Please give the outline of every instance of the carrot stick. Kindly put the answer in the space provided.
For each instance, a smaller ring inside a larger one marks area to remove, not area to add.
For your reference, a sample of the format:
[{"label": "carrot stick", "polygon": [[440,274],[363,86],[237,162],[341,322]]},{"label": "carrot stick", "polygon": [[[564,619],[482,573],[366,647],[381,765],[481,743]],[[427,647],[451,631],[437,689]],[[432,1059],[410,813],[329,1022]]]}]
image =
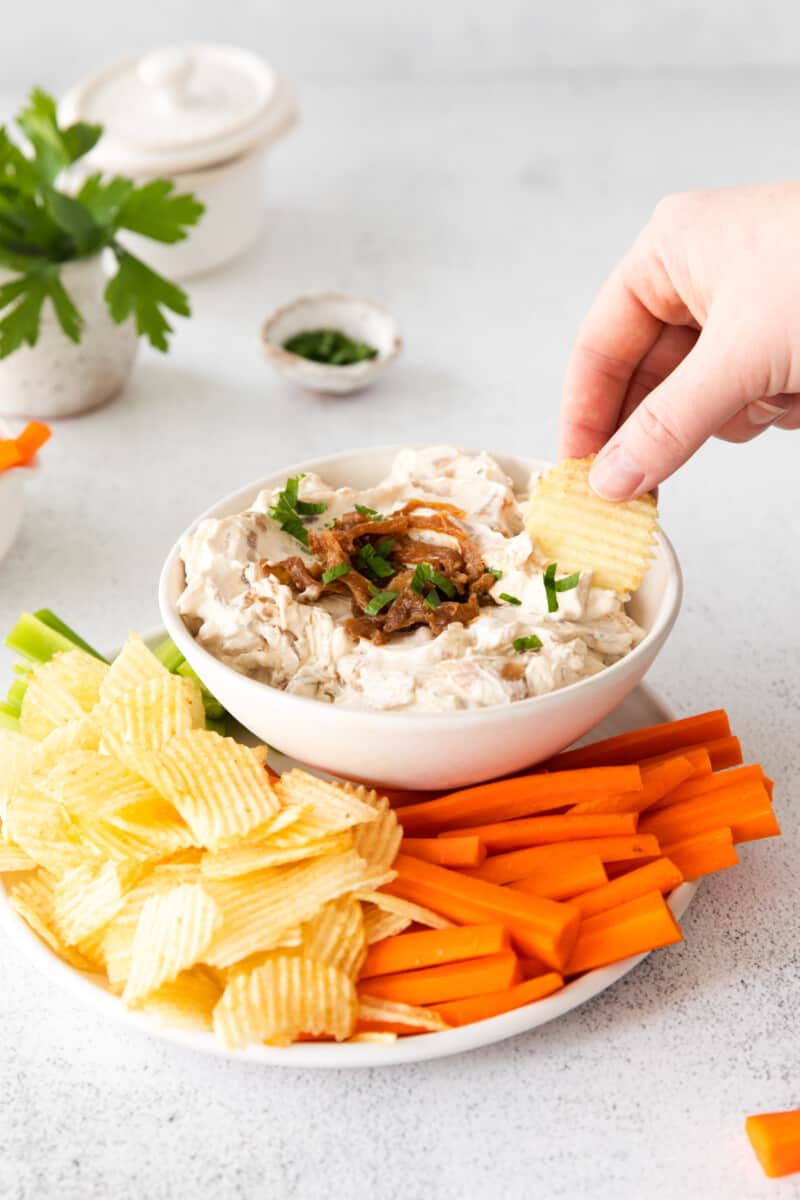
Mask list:
[{"label": "carrot stick", "polygon": [[376,977],[365,982],[363,990],[371,996],[416,1005],[432,1004],[506,989],[518,981],[520,974],[518,959],[512,951],[508,950],[480,958]]},{"label": "carrot stick", "polygon": [[659,858],[592,891],[587,892],[575,898],[573,902],[584,919],[608,910],[653,891],[669,893],[683,881],[683,874],[669,858]]},{"label": "carrot stick", "polygon": [[737,864],[739,860],[733,841],[733,836],[730,828],[718,828],[706,833],[664,846],[662,852],[679,869],[685,880],[690,881]]},{"label": "carrot stick", "polygon": [[736,822],[770,811],[771,806],[768,794],[762,782],[748,782],[737,787],[727,788],[664,809],[654,814],[644,814],[639,826],[642,832],[654,835],[664,842],[676,841],[720,827],[730,826],[736,840]]},{"label": "carrot stick", "polygon": [[434,1006],[434,1011],[452,1026],[459,1026],[490,1018],[534,1002],[560,989],[563,985],[563,978],[559,973],[551,972],[528,980],[499,992],[457,1000]]},{"label": "carrot stick", "polygon": [[550,972],[550,968],[539,959],[532,957],[524,957],[520,959],[520,969],[523,980],[527,980],[532,978],[541,976]]},{"label": "carrot stick", "polygon": [[764,1171],[771,1178],[782,1177],[800,1170],[800,1109],[747,1116],[745,1123],[746,1133]]},{"label": "carrot stick", "polygon": [[648,815],[680,803],[746,783],[765,783],[764,771],[757,763],[734,768],[706,776],[688,779],[648,808]]},{"label": "carrot stick", "polygon": [[693,764],[686,756],[674,756],[647,768],[642,768],[643,787],[641,792],[613,797],[597,797],[582,802],[568,809],[570,815],[584,814],[601,812],[610,813],[637,813],[650,808],[663,797],[670,793],[686,780],[692,779],[695,773]]},{"label": "carrot stick", "polygon": [[641,760],[639,765],[642,770],[658,765],[670,758],[677,757],[684,757],[692,763],[694,776],[699,777],[711,775],[713,770],[710,756],[704,746],[687,746],[662,755],[652,757]]},{"label": "carrot stick", "polygon": [[732,829],[734,840],[739,843],[781,835],[781,829],[772,809],[736,822]]},{"label": "carrot stick", "polygon": [[448,838],[404,838],[402,844],[403,852],[418,858],[444,866],[461,867],[470,867],[479,866],[486,858],[486,848],[478,837],[471,835]]},{"label": "carrot stick", "polygon": [[21,465],[23,460],[15,440],[11,439],[0,440],[0,471],[4,471],[13,467]]},{"label": "carrot stick", "polygon": [[711,740],[730,735],[730,724],[725,710],[716,710],[683,719],[634,730],[582,747],[560,753],[542,765],[552,771],[623,764],[637,762],[644,758],[671,752],[678,753],[687,745],[707,744]]},{"label": "carrot stick", "polygon": [[608,876],[603,862],[599,856],[588,854],[553,863],[545,863],[537,866],[533,872],[513,883],[514,888],[554,900],[567,900],[589,890],[598,888],[607,882]]},{"label": "carrot stick", "polygon": [[587,918],[582,924],[576,945],[564,971],[564,975],[573,975],[612,963],[628,957],[680,941],[681,932],[660,891],[653,891],[614,908]]},{"label": "carrot stick", "polygon": [[396,814],[406,834],[423,836],[444,829],[450,830],[473,824],[479,820],[486,822],[512,819],[560,807],[575,802],[587,794],[628,792],[641,790],[641,775],[637,765],[564,772],[557,775],[533,774],[498,781],[454,792],[435,800],[399,808]]},{"label": "carrot stick", "polygon": [[[393,864],[399,875],[386,889],[413,901],[421,894],[429,896],[423,902],[442,914],[462,923],[500,923],[508,929],[522,953],[536,956],[558,970],[571,951],[577,934],[579,919],[576,910],[568,904],[516,892],[400,853]],[[412,886],[417,895],[395,890],[399,884]]]},{"label": "carrot stick", "polygon": [[[490,854],[535,845],[548,845],[587,838],[634,835],[636,831],[638,818],[636,813],[575,815],[571,814],[523,818],[473,827],[467,832],[479,838]],[[440,835],[440,840],[446,841],[458,835],[445,832]]]},{"label": "carrot stick", "polygon": [[386,938],[370,947],[360,977],[362,979],[467,959],[472,959],[509,949],[509,935],[502,925],[478,925],[400,934]]},{"label": "carrot stick", "polygon": [[513,883],[531,876],[545,864],[554,866],[588,855],[599,857],[603,863],[622,860],[657,857],[661,853],[658,839],[652,836],[633,835],[579,840],[544,846],[529,847],[490,857],[482,866],[468,872],[471,878],[496,883]]},{"label": "carrot stick", "polygon": [[26,464],[30,462],[41,447],[51,436],[51,429],[45,424],[38,421],[31,421],[15,439],[16,445],[22,462]]}]

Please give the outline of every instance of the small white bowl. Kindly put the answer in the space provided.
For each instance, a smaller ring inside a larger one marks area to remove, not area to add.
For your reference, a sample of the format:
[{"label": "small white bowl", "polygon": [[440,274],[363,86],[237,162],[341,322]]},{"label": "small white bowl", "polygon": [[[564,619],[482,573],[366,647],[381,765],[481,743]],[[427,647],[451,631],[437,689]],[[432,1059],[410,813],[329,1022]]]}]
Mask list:
[{"label": "small white bowl", "polygon": [[[24,508],[24,471],[20,468],[11,468],[0,473],[0,560],[2,560],[11,548],[17,536],[22,520]],[[0,439],[11,437],[11,431],[0,418]]]},{"label": "small white bowl", "polygon": [[[346,293],[330,291],[306,294],[275,310],[264,322],[261,329],[261,344],[264,355],[271,365],[288,379],[309,390],[324,393],[345,395],[359,391],[375,381],[399,352],[402,344],[393,316],[370,301]],[[298,333],[322,328],[338,330],[354,340],[364,342],[374,347],[378,352],[374,358],[343,366],[315,362],[287,351],[283,344]]]},{"label": "small white bowl", "polygon": [[[451,789],[516,772],[554,754],[596,726],[639,684],[663,646],[677,616],[682,596],[682,576],[675,552],[667,537],[661,535],[656,556],[643,584],[630,602],[630,613],[647,632],[640,644],[621,660],[593,676],[556,691],[506,705],[444,713],[387,712],[358,710],[290,694],[242,675],[212,656],[190,635],[176,607],[185,582],[179,542],[170,552],[160,578],[159,604],[167,631],[207,687],[245,728],[293,758],[329,773],[392,787],[412,789]],[[388,472],[399,446],[342,453],[294,465],[255,482],[215,504],[196,520],[190,529],[209,516],[219,518],[244,511],[262,489],[281,486],[291,474],[317,472],[335,487],[349,485],[358,489],[373,486]],[[532,471],[549,465],[539,461],[499,454],[494,456],[520,491],[526,487]]]}]

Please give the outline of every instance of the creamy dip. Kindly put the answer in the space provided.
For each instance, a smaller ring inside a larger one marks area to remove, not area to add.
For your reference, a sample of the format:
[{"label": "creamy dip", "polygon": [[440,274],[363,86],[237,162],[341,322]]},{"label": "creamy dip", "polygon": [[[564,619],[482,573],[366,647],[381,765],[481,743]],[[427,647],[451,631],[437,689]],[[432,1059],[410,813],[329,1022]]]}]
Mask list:
[{"label": "creamy dip", "polygon": [[[444,711],[504,704],[558,689],[593,674],[625,656],[643,637],[643,631],[624,611],[626,597],[592,585],[591,571],[582,571],[576,587],[557,593],[559,610],[549,613],[543,573],[547,565],[522,525],[526,496],[516,495],[511,481],[489,454],[466,455],[449,447],[399,451],[388,475],[371,489],[334,488],[313,473],[300,479],[300,500],[326,503],[325,513],[305,520],[309,529],[320,529],[358,504],[388,515],[411,499],[447,502],[465,511],[460,523],[481,550],[487,568],[502,574],[488,594],[492,599],[469,624],[452,623],[436,636],[425,626],[395,636],[383,646],[353,635],[344,627],[353,610],[349,596],[327,594],[307,604],[290,587],[264,571],[261,562],[276,563],[298,554],[311,565],[313,557],[267,513],[282,489],[261,491],[249,510],[225,518],[204,520],[181,544],[186,584],[177,606],[192,634],[210,653],[239,672],[291,693],[355,707],[385,710]],[[448,535],[424,529],[419,536],[428,542],[456,545]],[[537,649],[517,651],[513,641],[535,635],[543,644]],[[503,595],[515,597],[518,605],[502,599]]]}]

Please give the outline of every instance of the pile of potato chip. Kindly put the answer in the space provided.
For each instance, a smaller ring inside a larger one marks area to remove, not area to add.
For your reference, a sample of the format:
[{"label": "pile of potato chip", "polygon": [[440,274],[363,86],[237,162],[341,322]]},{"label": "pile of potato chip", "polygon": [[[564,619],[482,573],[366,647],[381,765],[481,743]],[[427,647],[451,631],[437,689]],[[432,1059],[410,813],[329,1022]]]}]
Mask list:
[{"label": "pile of potato chip", "polygon": [[[100,976],[125,1005],[191,1029],[212,1029],[231,1050],[257,1043],[285,1045],[303,1036],[366,1040],[395,1037],[379,1031],[380,1023],[444,1028],[431,1014],[358,996],[355,984],[370,943],[399,932],[414,921],[441,926],[449,922],[377,890],[389,880],[402,833],[387,800],[366,788],[324,781],[297,769],[274,778],[265,767],[266,752],[205,729],[201,692],[195,681],[168,672],[137,635],[132,635],[110,667],[80,650],[60,654],[34,671],[22,704],[19,733],[0,730],[0,865],[11,904],[52,951],[75,968]],[[372,1032],[357,1033],[359,1022]]]}]

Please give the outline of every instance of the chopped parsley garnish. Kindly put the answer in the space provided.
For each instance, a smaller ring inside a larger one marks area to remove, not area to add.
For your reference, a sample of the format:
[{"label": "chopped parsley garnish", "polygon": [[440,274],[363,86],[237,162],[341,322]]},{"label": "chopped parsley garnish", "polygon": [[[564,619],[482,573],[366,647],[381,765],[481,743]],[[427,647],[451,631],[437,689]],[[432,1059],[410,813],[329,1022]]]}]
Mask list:
[{"label": "chopped parsley garnish", "polygon": [[452,582],[426,562],[421,562],[416,567],[410,585],[411,590],[418,595],[423,595],[426,584],[431,584],[449,598],[453,598],[456,594],[456,589]]},{"label": "chopped parsley garnish", "polygon": [[355,503],[354,508],[356,512],[372,521],[380,521],[384,519],[384,515],[371,508],[368,506]]},{"label": "chopped parsley garnish", "polygon": [[541,648],[543,644],[540,638],[536,634],[519,637],[514,639],[512,644],[515,651],[522,652]]},{"label": "chopped parsley garnish", "polygon": [[546,593],[549,613],[558,611],[559,605],[556,593],[571,590],[578,586],[580,579],[580,572],[576,572],[560,580],[555,579],[557,563],[550,563],[547,567],[544,574],[544,585]]},{"label": "chopped parsley garnish", "polygon": [[268,515],[280,523],[281,529],[292,536],[308,549],[309,542],[308,533],[300,515],[317,515],[325,511],[328,505],[323,502],[310,502],[298,500],[299,482],[305,476],[301,474],[287,479],[284,489],[278,494],[277,501],[269,508]]},{"label": "chopped parsley garnish", "polygon": [[372,597],[363,610],[368,616],[374,616],[381,612],[383,608],[392,603],[397,597],[399,593],[391,590],[380,591],[372,585],[370,585]]},{"label": "chopped parsley garnish", "polygon": [[312,361],[338,366],[346,366],[377,357],[378,349],[366,343],[355,341],[339,330],[328,328],[301,331],[283,343],[283,348],[294,354]]},{"label": "chopped parsley garnish", "polygon": [[349,564],[345,562],[340,562],[325,571],[322,576],[322,580],[323,584],[327,584],[331,583],[349,573]]},{"label": "chopped parsley garnish", "polygon": [[493,575],[495,579],[499,581],[503,576],[503,570],[496,568],[487,566],[486,569],[487,573]]},{"label": "chopped parsley garnish", "polygon": [[356,560],[356,564],[363,574],[372,575],[379,579],[389,579],[395,574],[395,568],[386,558],[382,556],[374,546],[368,543],[359,550]]},{"label": "chopped parsley garnish", "polygon": [[517,597],[504,592],[500,594],[500,599],[510,604],[518,606],[522,605],[522,601]]}]

